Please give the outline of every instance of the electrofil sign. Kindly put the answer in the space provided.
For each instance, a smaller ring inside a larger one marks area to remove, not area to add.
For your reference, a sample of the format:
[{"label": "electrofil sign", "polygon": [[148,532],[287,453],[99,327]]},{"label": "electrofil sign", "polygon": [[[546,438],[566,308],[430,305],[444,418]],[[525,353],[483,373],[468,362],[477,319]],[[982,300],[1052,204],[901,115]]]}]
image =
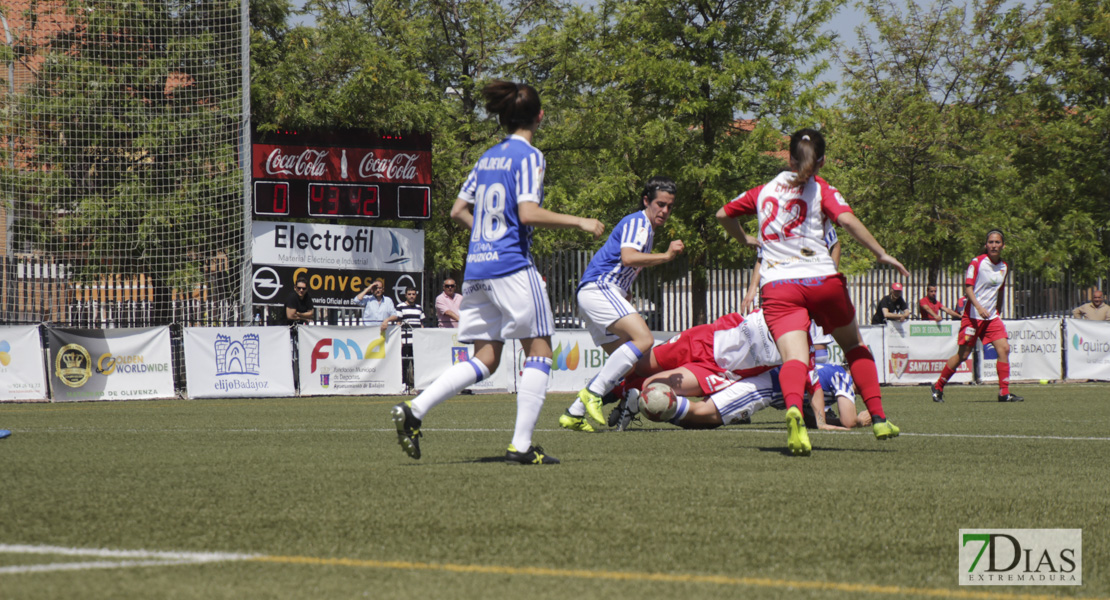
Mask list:
[{"label": "electrofil sign", "polygon": [[273,219],[335,218],[425,220],[431,217],[431,139],[429,134],[383,134],[362,130],[332,130],[328,131],[303,131],[253,132],[252,141],[253,215]]}]

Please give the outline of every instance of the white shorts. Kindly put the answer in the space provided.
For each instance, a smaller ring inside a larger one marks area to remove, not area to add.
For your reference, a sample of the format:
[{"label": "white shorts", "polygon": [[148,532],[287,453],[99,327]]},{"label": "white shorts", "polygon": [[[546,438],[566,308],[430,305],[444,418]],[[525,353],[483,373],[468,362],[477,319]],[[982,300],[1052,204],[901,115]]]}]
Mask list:
[{"label": "white shorts", "polygon": [[770,371],[738,381],[721,391],[713,394],[710,399],[716,406],[724,425],[733,424],[750,417],[756,412],[771,405],[774,395],[772,375]]},{"label": "white shorts", "polygon": [[502,278],[475,280],[463,280],[458,339],[463,344],[478,341],[502,341],[506,339],[522,339],[552,336],[554,329],[554,321],[545,283],[534,267],[529,267]]},{"label": "white shorts", "polygon": [[592,337],[594,344],[599,346],[619,340],[619,336],[608,331],[608,327],[622,318],[630,314],[638,314],[625,297],[623,291],[619,287],[607,286],[599,286],[593,281],[582,286],[577,293],[578,314],[584,321],[585,327]]}]

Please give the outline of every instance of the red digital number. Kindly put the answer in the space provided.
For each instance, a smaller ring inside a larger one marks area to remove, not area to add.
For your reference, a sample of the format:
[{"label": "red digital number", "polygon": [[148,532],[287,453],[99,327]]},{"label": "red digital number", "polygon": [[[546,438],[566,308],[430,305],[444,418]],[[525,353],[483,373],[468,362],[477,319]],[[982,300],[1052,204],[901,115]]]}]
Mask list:
[{"label": "red digital number", "polygon": [[779,215],[779,200],[775,197],[768,197],[763,200],[762,210],[767,213],[760,227],[762,239],[766,241],[776,241],[797,236],[793,230],[802,225],[808,214],[808,206],[803,200],[795,198],[786,202],[784,211],[794,215],[782,228],[782,238],[772,230],[768,232],[768,228],[773,228]]},{"label": "red digital number", "polygon": [[371,217],[376,217],[378,212],[377,209],[377,188],[373,187],[368,187],[364,188],[358,188],[360,191],[365,189],[366,197],[362,204],[362,214]]},{"label": "red digital number", "polygon": [[288,184],[279,184],[274,186],[273,195],[273,212],[279,214],[288,214]]}]

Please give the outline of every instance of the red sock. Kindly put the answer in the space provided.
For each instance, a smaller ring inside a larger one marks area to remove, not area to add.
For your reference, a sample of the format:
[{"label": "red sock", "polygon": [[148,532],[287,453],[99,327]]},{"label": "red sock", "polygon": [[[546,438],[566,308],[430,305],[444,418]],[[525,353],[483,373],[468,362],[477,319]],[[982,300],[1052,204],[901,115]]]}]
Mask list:
[{"label": "red sock", "polygon": [[946,384],[955,373],[955,370],[947,366],[946,364],[941,373],[939,378],[935,384],[935,387],[939,390],[943,390]]},{"label": "red sock", "polygon": [[796,360],[792,360],[784,363],[780,370],[779,377],[780,387],[782,391],[786,408],[796,407],[803,411],[803,395],[809,369],[806,363]]},{"label": "red sock", "polygon": [[861,393],[868,411],[874,417],[885,418],[881,400],[881,394],[876,367],[873,356],[866,346],[858,346],[846,354],[846,358],[852,376]]},{"label": "red sock", "polygon": [[1001,362],[1000,360],[997,364],[997,369],[999,384],[1000,395],[1009,395],[1010,365],[1008,362]]}]

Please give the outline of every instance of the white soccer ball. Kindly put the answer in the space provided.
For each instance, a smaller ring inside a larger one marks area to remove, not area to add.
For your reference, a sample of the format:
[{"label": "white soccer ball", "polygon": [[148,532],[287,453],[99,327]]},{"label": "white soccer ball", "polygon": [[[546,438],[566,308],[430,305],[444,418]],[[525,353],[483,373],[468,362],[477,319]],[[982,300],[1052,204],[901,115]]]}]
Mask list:
[{"label": "white soccer ball", "polygon": [[676,395],[669,385],[659,382],[654,382],[645,387],[638,400],[640,410],[650,421],[663,422],[668,421],[673,418],[677,410],[678,402]]}]

